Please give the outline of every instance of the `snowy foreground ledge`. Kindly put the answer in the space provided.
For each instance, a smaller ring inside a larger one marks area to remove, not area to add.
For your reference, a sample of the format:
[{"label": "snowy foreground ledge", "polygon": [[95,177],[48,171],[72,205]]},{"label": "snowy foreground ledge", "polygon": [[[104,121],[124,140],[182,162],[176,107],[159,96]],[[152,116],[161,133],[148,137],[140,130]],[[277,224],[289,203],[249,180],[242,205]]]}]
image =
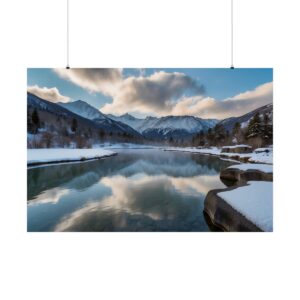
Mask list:
[{"label": "snowy foreground ledge", "polygon": [[262,230],[265,231],[273,231],[273,182],[255,181],[250,181],[247,186],[240,187],[232,190],[223,192],[219,192],[218,195],[232,207],[237,211]]},{"label": "snowy foreground ledge", "polygon": [[218,189],[209,191],[204,202],[204,211],[214,225],[226,231],[233,232],[258,232],[265,231],[269,232],[273,231],[273,183],[264,181],[249,181],[248,183],[242,186],[234,186],[223,189]]},{"label": "snowy foreground ledge", "polygon": [[36,165],[50,163],[54,163],[71,162],[85,160],[97,159],[106,157],[116,155],[116,153],[112,151],[101,149],[72,149],[56,148],[54,149],[27,149],[27,165],[31,166],[32,165]]}]

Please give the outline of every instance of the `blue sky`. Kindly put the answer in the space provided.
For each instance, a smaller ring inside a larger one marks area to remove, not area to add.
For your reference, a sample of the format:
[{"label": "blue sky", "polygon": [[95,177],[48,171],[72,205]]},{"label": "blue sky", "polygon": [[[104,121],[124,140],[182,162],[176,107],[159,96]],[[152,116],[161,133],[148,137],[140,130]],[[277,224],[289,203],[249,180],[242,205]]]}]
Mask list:
[{"label": "blue sky", "polygon": [[[273,69],[249,69],[223,69],[176,68],[168,69],[170,68],[158,69],[149,68],[147,69],[123,69],[121,75],[123,80],[130,77],[135,78],[143,76],[145,79],[154,74],[161,72],[172,74],[176,73],[182,73],[194,83],[188,83],[186,90],[181,85],[179,93],[170,94],[170,99],[161,100],[167,102],[170,107],[170,101],[180,101],[181,97],[188,97],[197,96],[200,92],[193,87],[198,86],[203,86],[205,90],[201,92],[201,98],[210,97],[217,101],[223,101],[224,99],[231,98],[241,93],[254,90],[258,87],[262,85],[273,81]],[[61,95],[69,97],[71,101],[80,99],[85,101],[99,109],[110,110],[116,107],[119,114],[125,112],[120,102],[123,98],[118,95],[100,89],[94,88],[92,82],[86,87],[82,77],[76,77],[68,78],[68,74],[61,76],[54,69],[37,68],[32,69],[28,69],[28,86],[37,86],[40,88],[56,88]],[[151,96],[146,99],[142,99],[144,102],[140,110],[130,109],[127,111],[137,116],[152,115],[157,115],[159,108],[158,104],[152,105],[152,110],[150,105],[146,107],[145,103],[151,101]],[[172,85],[178,79],[172,78],[167,80],[167,84]],[[158,84],[158,88],[163,88],[159,83],[160,77],[153,83]],[[116,100],[118,106],[110,106],[106,104],[112,104]],[[97,76],[97,80],[94,84],[102,83]],[[168,111],[164,103],[163,108],[167,114]],[[94,80],[95,76],[86,78],[89,80]],[[144,80],[146,84],[152,84],[153,82]],[[130,88],[135,88],[137,84],[132,84]],[[67,72],[71,70],[62,70],[62,72]],[[162,83],[166,81],[163,77]],[[88,71],[94,69],[85,69]],[[114,76],[112,80],[116,80]],[[144,82],[142,86],[144,89]]]}]

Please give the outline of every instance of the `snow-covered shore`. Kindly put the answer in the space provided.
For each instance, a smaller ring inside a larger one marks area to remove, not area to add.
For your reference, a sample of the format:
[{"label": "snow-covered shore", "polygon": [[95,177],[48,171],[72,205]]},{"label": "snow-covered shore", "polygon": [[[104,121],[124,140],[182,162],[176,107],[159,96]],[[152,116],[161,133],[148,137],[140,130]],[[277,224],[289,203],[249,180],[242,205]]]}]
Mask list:
[{"label": "snow-covered shore", "polygon": [[94,143],[93,148],[114,149],[159,149],[162,147],[158,146],[145,144],[124,143],[104,143],[100,144],[95,144]]},{"label": "snow-covered shore", "polygon": [[241,164],[229,166],[227,169],[238,169],[242,171],[255,170],[256,170],[267,173],[273,173],[273,165],[265,164],[258,164],[244,163],[246,164]]},{"label": "snow-covered shore", "polygon": [[205,148],[183,147],[167,147],[169,148],[164,148],[165,151],[176,151],[187,152],[205,154],[215,155],[221,157],[230,159],[238,161],[241,160],[246,161],[246,160],[253,163],[258,163],[273,164],[273,150],[270,146],[270,148],[266,148],[267,152],[256,151],[258,150],[258,149],[251,153],[222,153],[222,148],[213,147],[209,148]]},{"label": "snow-covered shore", "polygon": [[[205,202],[205,210],[215,224],[229,231],[273,231],[273,164],[249,163],[250,159],[248,159],[248,163],[237,164],[229,166],[225,169],[221,170],[220,178],[227,181],[228,188],[221,190],[211,190],[206,197]],[[250,155],[257,155],[262,153],[266,154],[270,154],[268,162],[272,162],[272,148],[267,149],[260,149],[256,151]],[[229,181],[234,183],[233,188]]]},{"label": "snow-covered shore", "polygon": [[71,162],[103,158],[109,156],[116,155],[116,153],[112,151],[99,148],[95,149],[74,149],[56,148],[46,149],[27,149],[27,165],[29,166],[42,164],[53,163]]},{"label": "snow-covered shore", "polygon": [[[232,160],[240,164],[230,166],[222,171],[220,175],[221,179],[231,180],[240,184],[235,187],[219,190],[211,190],[207,195],[205,201],[205,210],[214,224],[228,231],[273,231],[273,198],[272,194],[273,188],[273,146],[266,148],[259,148],[249,153],[241,153],[222,151],[222,148],[213,147],[209,148],[175,147],[164,148],[165,151],[177,151],[204,154],[217,156],[221,159]],[[227,149],[235,149],[239,148],[248,147],[247,145],[228,146]]]}]

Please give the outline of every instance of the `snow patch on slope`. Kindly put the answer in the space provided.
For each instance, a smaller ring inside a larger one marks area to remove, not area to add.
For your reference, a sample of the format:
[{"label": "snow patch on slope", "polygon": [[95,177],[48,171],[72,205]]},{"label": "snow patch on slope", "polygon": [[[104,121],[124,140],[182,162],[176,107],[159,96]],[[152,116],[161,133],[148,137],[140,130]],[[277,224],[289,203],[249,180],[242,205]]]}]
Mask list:
[{"label": "snow patch on slope", "polygon": [[99,119],[100,121],[101,119],[103,120],[108,118],[98,110],[92,106],[81,100],[77,100],[77,101],[65,103],[57,103],[61,106],[71,111],[76,114],[88,119],[93,120]]}]

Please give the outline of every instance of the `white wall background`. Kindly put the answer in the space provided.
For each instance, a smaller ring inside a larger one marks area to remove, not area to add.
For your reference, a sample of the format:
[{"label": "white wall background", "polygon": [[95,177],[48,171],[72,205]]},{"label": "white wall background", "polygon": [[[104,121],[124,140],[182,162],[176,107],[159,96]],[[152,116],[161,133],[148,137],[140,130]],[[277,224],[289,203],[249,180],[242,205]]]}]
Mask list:
[{"label": "white wall background", "polygon": [[[299,0],[235,0],[235,67],[274,67],[275,102],[275,232],[271,234],[170,234],[110,234],[26,233],[26,97],[26,67],[65,67],[66,61],[66,0],[3,0],[0,5],[1,59],[1,191],[0,212],[1,244],[0,251],[1,299],[106,299],[231,299],[299,299],[299,201],[298,179],[299,100]],[[70,65],[74,67],[230,67],[230,0],[71,0],[70,15],[71,34],[70,47]]]}]

